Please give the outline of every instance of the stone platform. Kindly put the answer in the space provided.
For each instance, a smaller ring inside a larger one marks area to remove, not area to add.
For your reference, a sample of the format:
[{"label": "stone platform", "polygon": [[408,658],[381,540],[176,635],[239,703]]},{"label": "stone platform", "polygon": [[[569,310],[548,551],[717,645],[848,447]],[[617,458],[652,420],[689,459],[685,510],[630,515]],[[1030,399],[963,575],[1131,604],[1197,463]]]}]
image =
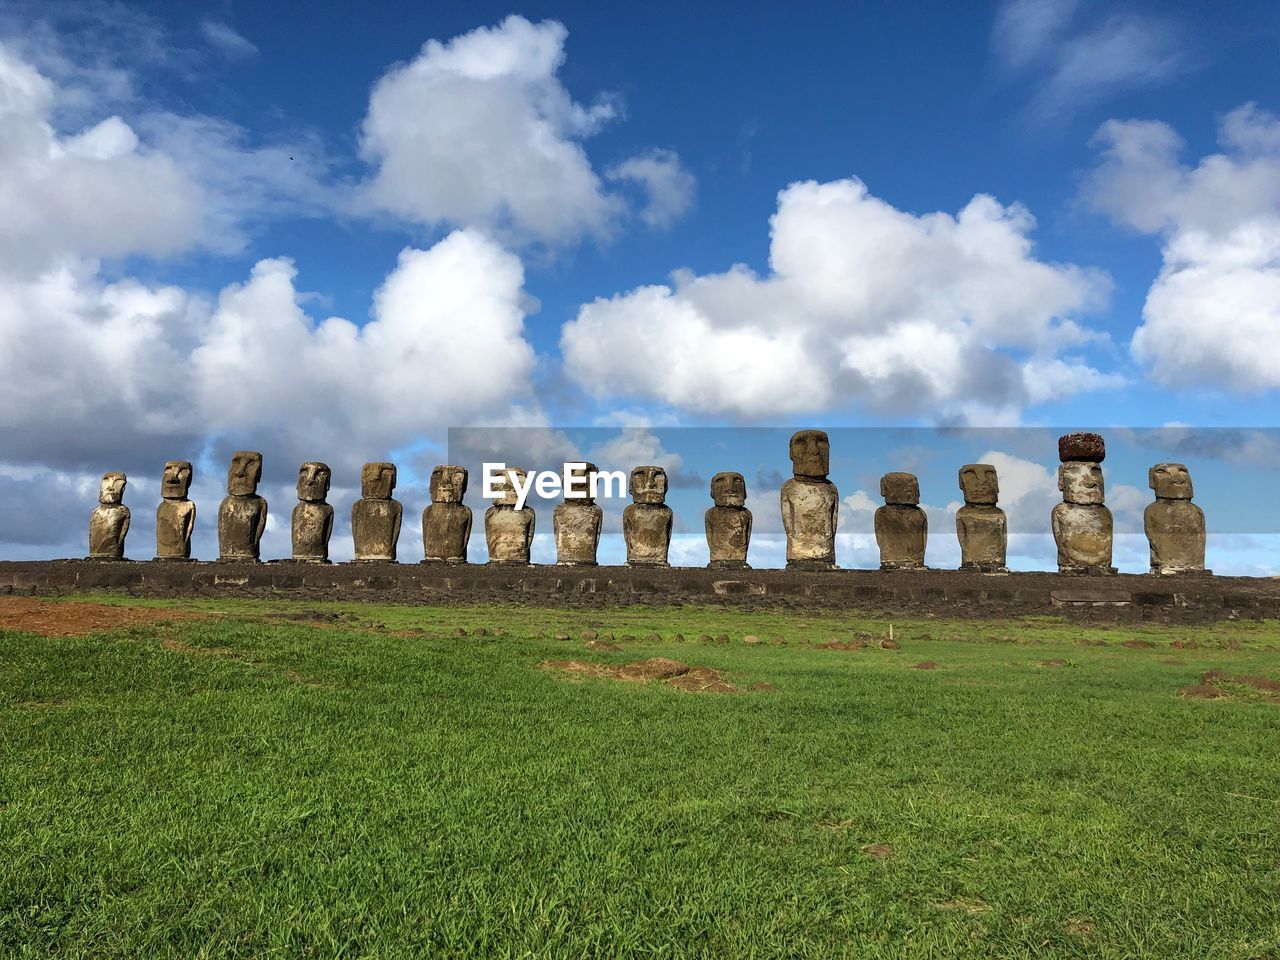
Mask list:
[{"label": "stone platform", "polygon": [[62,560],[0,563],[0,594],[57,596],[104,590],[151,598],[288,598],[305,600],[364,601],[442,605],[492,603],[569,608],[639,605],[725,604],[750,609],[861,609],[917,615],[993,617],[1058,613],[1093,618],[1189,621],[1280,617],[1280,579],[1200,576],[1158,577],[1149,575],[1071,576],[1054,573],[1016,573],[998,576],[951,570],[897,571],[846,570],[810,572],[771,569],[734,571],[697,568],[663,568],[455,565],[356,563],[319,565],[281,561],[267,563],[165,562]]}]

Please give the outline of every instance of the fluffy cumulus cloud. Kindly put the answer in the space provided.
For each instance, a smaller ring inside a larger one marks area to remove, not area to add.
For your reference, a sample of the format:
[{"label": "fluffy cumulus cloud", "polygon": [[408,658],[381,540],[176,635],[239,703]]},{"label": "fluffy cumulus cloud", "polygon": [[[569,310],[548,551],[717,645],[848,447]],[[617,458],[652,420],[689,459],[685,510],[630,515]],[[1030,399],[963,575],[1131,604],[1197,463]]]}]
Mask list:
[{"label": "fluffy cumulus cloud", "polygon": [[[534,23],[513,14],[494,27],[478,29],[445,42],[430,39],[413,61],[389,69],[373,89],[363,126],[361,151],[376,170],[365,188],[365,203],[404,219],[430,225],[449,223],[502,229],[518,237],[553,244],[609,235],[629,209],[623,198],[608,191],[581,143],[620,113],[616,101],[604,95],[588,105],[575,101],[557,77],[565,58],[566,28],[555,20]],[[650,198],[639,214],[646,223],[662,227],[689,207],[693,181],[670,151],[641,154],[612,168],[612,177],[640,182]]]},{"label": "fluffy cumulus cloud", "polygon": [[1084,185],[1086,199],[1120,224],[1162,238],[1163,264],[1144,304],[1142,323],[1133,336],[1132,352],[1158,382],[1175,387],[1200,386],[1241,391],[1263,391],[1280,387],[1280,356],[1266,347],[1280,339],[1280,119],[1249,103],[1224,116],[1219,130],[1220,152],[1205,157],[1193,167],[1182,162],[1183,142],[1169,125],[1152,121],[1108,121],[1094,138],[1102,156]]},{"label": "fluffy cumulus cloud", "polygon": [[930,412],[979,419],[1007,419],[1025,404],[1045,398],[1041,377],[1049,373],[1057,391],[1113,385],[1114,378],[1099,373],[1070,353],[1096,337],[1072,319],[1104,301],[1109,283],[1099,272],[1035,259],[1030,235],[1035,219],[1020,205],[1003,206],[991,196],[977,195],[957,214],[935,213],[916,217],[872,196],[862,182],[851,179],[827,183],[802,182],[782,190],[771,224],[770,274],[762,277],[741,264],[715,275],[673,274],[673,284],[647,286],[585,305],[562,330],[561,346],[568,373],[603,394],[649,398],[692,412],[758,418],[847,408],[853,404],[908,414]]}]

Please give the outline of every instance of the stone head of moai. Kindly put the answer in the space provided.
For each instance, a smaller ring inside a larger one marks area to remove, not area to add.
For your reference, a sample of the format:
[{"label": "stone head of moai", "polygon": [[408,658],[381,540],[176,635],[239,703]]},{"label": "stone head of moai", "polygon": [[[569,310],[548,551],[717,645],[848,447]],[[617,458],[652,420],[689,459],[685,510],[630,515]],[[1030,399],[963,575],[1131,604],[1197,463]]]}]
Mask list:
[{"label": "stone head of moai", "polygon": [[1095,462],[1072,461],[1060,464],[1058,471],[1058,486],[1063,495],[1064,502],[1081,505],[1099,505],[1104,503],[1104,480],[1101,467]]},{"label": "stone head of moai", "polygon": [[998,501],[999,488],[996,467],[990,464],[966,464],[959,469],[959,485],[966,504],[975,505],[995,505]]},{"label": "stone head of moai", "polygon": [[331,482],[331,471],[328,465],[320,462],[306,462],[300,466],[297,482],[297,496],[300,501],[318,503],[325,500],[329,491]]},{"label": "stone head of moai", "polygon": [[747,495],[745,479],[741,473],[733,472],[721,472],[712,477],[710,488],[711,495],[715,505],[721,507],[744,507]]},{"label": "stone head of moai", "polygon": [[263,459],[261,453],[253,451],[237,451],[232,458],[228,474],[227,485],[228,494],[234,496],[246,496],[255,494],[259,482],[261,478]]},{"label": "stone head of moai", "polygon": [[641,504],[663,504],[668,490],[668,478],[664,467],[651,465],[633,467],[629,479],[629,489],[633,502]]},{"label": "stone head of moai", "polygon": [[1105,445],[1103,437],[1099,434],[1086,432],[1079,432],[1064,435],[1058,440],[1060,462],[1085,462],[1099,464],[1105,459]]},{"label": "stone head of moai", "polygon": [[1158,499],[1181,500],[1190,500],[1193,496],[1193,487],[1188,468],[1182,463],[1159,463],[1149,469],[1149,485]]},{"label": "stone head of moai", "polygon": [[797,431],[790,439],[789,452],[793,467],[793,474],[798,478],[825,479],[829,473],[829,439],[825,431],[813,429]]},{"label": "stone head of moai", "polygon": [[164,467],[162,475],[161,490],[162,498],[170,500],[182,500],[187,498],[193,476],[192,464],[187,461],[167,461]]},{"label": "stone head of moai", "polygon": [[432,503],[462,503],[468,485],[468,471],[464,467],[456,465],[438,465],[433,470],[430,480],[430,495]]},{"label": "stone head of moai", "polygon": [[126,475],[121,472],[108,472],[103,474],[100,484],[99,503],[105,506],[121,505],[127,481]]},{"label": "stone head of moai", "polygon": [[880,492],[887,505],[907,505],[916,506],[920,503],[919,485],[917,477],[913,474],[902,472],[890,472],[882,476],[880,484]]},{"label": "stone head of moai", "polygon": [[373,500],[391,500],[397,481],[397,467],[391,462],[371,462],[363,465],[361,473],[362,498]]},{"label": "stone head of moai", "polygon": [[[564,496],[567,503],[589,505],[595,503],[591,488],[592,478],[599,472],[597,467],[594,463],[586,462],[569,470],[570,485],[566,485]],[[570,486],[574,491],[570,493]]]},{"label": "stone head of moai", "polygon": [[524,486],[527,476],[527,471],[521,468],[508,466],[494,484],[497,495],[492,501],[494,506],[514,507],[518,499],[517,484]]}]

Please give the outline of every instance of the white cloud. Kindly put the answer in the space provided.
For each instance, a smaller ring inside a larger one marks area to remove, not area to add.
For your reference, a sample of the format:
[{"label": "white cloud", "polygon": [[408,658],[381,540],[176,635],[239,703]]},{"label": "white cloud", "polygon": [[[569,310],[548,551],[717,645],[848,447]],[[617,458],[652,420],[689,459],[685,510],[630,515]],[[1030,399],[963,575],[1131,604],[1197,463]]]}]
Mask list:
[{"label": "white cloud", "polygon": [[[588,106],[575,101],[556,75],[565,61],[566,28],[552,20],[535,23],[513,14],[496,26],[480,28],[443,43],[430,39],[413,61],[393,67],[375,84],[362,128],[361,153],[376,169],[363,191],[366,205],[421,224],[473,225],[548,244],[570,243],[584,236],[609,237],[629,210],[622,197],[607,191],[581,143],[622,112],[615,99],[602,95]],[[650,199],[640,215],[646,224],[663,227],[689,206],[693,182],[672,152],[656,151],[635,157],[613,169],[617,178],[641,181]]]},{"label": "white cloud", "polygon": [[293,263],[279,258],[259,261],[247,282],[226,287],[214,307],[176,287],[150,287],[131,280],[104,284],[90,265],[49,271],[35,279],[0,282],[0,338],[13,348],[0,352],[0,441],[12,459],[72,464],[157,462],[167,457],[198,458],[211,434],[245,439],[288,461],[335,457],[335,463],[377,458],[398,445],[471,419],[503,418],[528,395],[535,354],[523,337],[523,270],[519,259],[478,233],[459,230],[427,250],[407,249],[375,295],[372,320],[361,328],[339,317],[316,323],[302,309]]},{"label": "white cloud", "polygon": [[254,56],[259,52],[256,46],[226,22],[207,19],[200,21],[199,28],[206,41],[222,55],[230,59],[242,59]]},{"label": "white cloud", "polygon": [[1144,304],[1143,321],[1133,336],[1132,353],[1159,383],[1175,387],[1203,386],[1246,392],[1280,388],[1280,356],[1266,347],[1280,339],[1280,120],[1250,103],[1229,113],[1222,121],[1219,137],[1222,152],[1206,156],[1193,168],[1179,161],[1184,144],[1169,125],[1150,121],[1108,121],[1094,137],[1103,154],[1084,186],[1085,199],[1119,223],[1163,239],[1163,264]]},{"label": "white cloud", "polygon": [[1057,388],[1104,385],[1076,360],[1061,369],[1048,366],[1061,351],[1096,339],[1071,318],[1103,302],[1109,283],[1100,272],[1036,260],[1029,235],[1035,220],[1019,204],[1005,207],[989,196],[977,195],[958,213],[908,214],[871,195],[859,180],[796,183],[783,190],[771,226],[770,275],[762,277],[740,264],[706,277],[676,271],[673,284],[642,287],[588,304],[562,330],[561,345],[567,372],[579,382],[595,385],[596,394],[657,400],[693,413],[763,418],[863,404],[900,413],[947,412],[978,419],[1040,398],[1033,379],[1046,369],[1055,370]]},{"label": "white cloud", "polygon": [[677,154],[673,151],[656,149],[628,159],[610,168],[607,175],[610,180],[636,182],[648,192],[648,202],[639,212],[640,219],[650,228],[665,228],[688,212],[693,202],[696,184],[695,178],[683,167]]},{"label": "white cloud", "polygon": [[1079,0],[1006,0],[997,13],[991,38],[996,55],[1006,70],[1037,73],[1040,77],[1028,107],[1031,117],[1043,124],[1123,91],[1161,84],[1193,67],[1176,25],[1170,21],[1128,13],[1114,13],[1099,21],[1078,24]]}]

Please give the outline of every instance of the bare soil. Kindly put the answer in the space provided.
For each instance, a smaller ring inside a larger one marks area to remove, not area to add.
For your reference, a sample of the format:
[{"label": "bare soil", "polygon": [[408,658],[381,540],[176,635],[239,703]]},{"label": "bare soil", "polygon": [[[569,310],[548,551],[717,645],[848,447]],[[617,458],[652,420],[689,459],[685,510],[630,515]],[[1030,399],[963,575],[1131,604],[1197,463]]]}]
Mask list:
[{"label": "bare soil", "polygon": [[[556,671],[572,675],[607,678],[622,681],[661,681],[672,687],[686,692],[707,693],[739,693],[739,688],[726,681],[720,671],[706,667],[691,667],[681,661],[660,657],[645,660],[622,665],[573,661],[544,661],[538,664],[539,669]],[[751,689],[763,689],[762,685],[754,685]]]},{"label": "bare soil", "polygon": [[0,629],[35,633],[44,636],[77,636],[168,621],[204,618],[204,614],[195,612],[74,602],[54,602],[30,597],[0,597]]}]

